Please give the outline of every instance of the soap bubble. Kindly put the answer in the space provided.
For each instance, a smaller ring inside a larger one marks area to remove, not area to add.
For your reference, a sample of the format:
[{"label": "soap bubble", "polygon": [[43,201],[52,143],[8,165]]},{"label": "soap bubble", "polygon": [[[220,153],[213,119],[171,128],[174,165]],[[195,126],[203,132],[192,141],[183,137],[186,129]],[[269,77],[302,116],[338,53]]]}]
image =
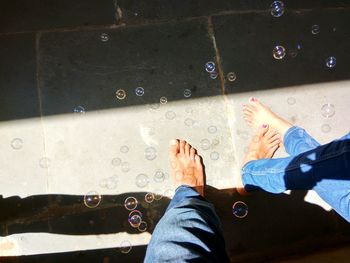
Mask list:
[{"label": "soap bubble", "polygon": [[113,158],[111,162],[112,165],[115,166],[120,166],[122,162],[123,161],[119,158]]},{"label": "soap bubble", "polygon": [[151,111],[154,111],[159,109],[160,108],[160,104],[158,103],[152,103],[154,104],[149,104],[149,107]]},{"label": "soap bubble", "polygon": [[163,97],[160,98],[160,104],[166,104],[167,102],[167,98],[163,96]]},{"label": "soap bubble", "polygon": [[155,173],[153,179],[154,177],[154,181],[159,183],[164,181],[166,176],[164,172],[161,170],[157,170]]},{"label": "soap bubble", "polygon": [[321,113],[325,118],[329,118],[333,116],[334,116],[335,112],[335,108],[333,104],[327,103],[328,104],[324,104],[321,108]]},{"label": "soap bubble", "polygon": [[46,157],[44,157],[40,159],[39,162],[39,166],[43,168],[48,168],[50,164],[50,159]]},{"label": "soap bubble", "polygon": [[130,169],[130,164],[127,162],[122,162],[121,165],[121,170],[124,172],[128,172]]},{"label": "soap bubble", "polygon": [[219,153],[214,151],[215,152],[211,152],[210,154],[210,158],[213,160],[218,160],[219,158]]},{"label": "soap bubble", "polygon": [[153,193],[147,193],[145,196],[145,201],[148,203],[152,203],[154,201],[155,197]]},{"label": "soap bubble", "polygon": [[194,122],[194,120],[190,118],[186,118],[184,121],[184,123],[185,125],[190,127],[193,126]]},{"label": "soap bubble", "polygon": [[137,215],[141,217],[142,219],[142,213],[138,210],[132,210],[129,214],[128,218],[130,219],[132,216]]},{"label": "soap bubble", "polygon": [[215,71],[210,73],[210,78],[212,79],[216,79],[218,77],[218,73]]},{"label": "soap bubble", "polygon": [[329,56],[326,60],[326,65],[328,68],[332,68],[336,66],[336,58],[332,56],[330,58]]},{"label": "soap bubble", "polygon": [[94,208],[98,206],[100,204],[101,200],[102,199],[100,194],[99,194],[95,191],[89,191],[84,197],[84,204],[89,208]]},{"label": "soap bubble", "polygon": [[286,52],[284,47],[282,46],[278,46],[280,45],[276,46],[275,46],[272,52],[274,58],[278,60],[283,59],[285,56]]},{"label": "soap bubble", "polygon": [[232,82],[236,80],[236,74],[233,72],[229,72],[227,75],[227,80],[231,82]]},{"label": "soap bubble", "polygon": [[112,177],[111,177],[104,179],[101,180],[99,185],[101,186],[99,187],[110,189],[114,189],[116,188],[118,184],[117,178],[118,177],[114,176]]},{"label": "soap bubble", "polygon": [[18,150],[22,148],[23,146],[23,140],[19,138],[14,138],[11,142],[11,147],[16,150]]},{"label": "soap bubble", "polygon": [[143,96],[144,94],[144,88],[140,87],[137,87],[135,90],[135,94],[138,96]]},{"label": "soap bubble", "polygon": [[163,196],[160,194],[158,194],[162,191],[160,189],[156,189],[153,191],[154,195],[154,199],[158,201],[158,200],[162,199]]},{"label": "soap bubble", "polygon": [[209,140],[207,139],[202,139],[200,142],[201,148],[202,150],[206,150],[210,149],[211,144]]},{"label": "soap bubble", "polygon": [[130,242],[126,240],[125,240],[123,241],[122,241],[120,245],[120,249],[121,253],[126,254],[130,252],[132,248],[132,246]]},{"label": "soap bubble", "polygon": [[127,210],[131,211],[135,209],[137,207],[138,203],[137,199],[134,197],[127,197],[124,202],[124,206]]},{"label": "soap bubble", "polygon": [[126,94],[125,90],[122,89],[118,89],[116,92],[116,97],[117,99],[122,100],[126,98]]},{"label": "soap bubble", "polygon": [[142,218],[138,215],[134,214],[136,215],[131,215],[133,216],[129,217],[128,221],[132,227],[137,228],[140,224],[142,220]]},{"label": "soap bubble", "polygon": [[232,211],[233,215],[239,218],[243,218],[247,216],[248,212],[248,207],[245,203],[241,201],[238,201],[234,203],[232,207]]},{"label": "soap bubble", "polygon": [[320,28],[319,25],[312,25],[311,28],[311,33],[314,35],[318,34],[320,32]]},{"label": "soap bubble", "polygon": [[208,127],[208,132],[212,134],[217,132],[217,127],[212,125]]},{"label": "soap bubble", "polygon": [[206,63],[205,66],[205,70],[209,73],[213,72],[214,70],[215,72],[215,63],[211,61],[210,61]]},{"label": "soap bubble", "polygon": [[176,113],[172,111],[168,111],[165,113],[165,117],[170,120],[172,120],[176,117]]},{"label": "soap bubble", "polygon": [[148,160],[154,160],[157,156],[157,152],[155,148],[153,147],[147,147],[144,152],[145,158]]},{"label": "soap bubble", "polygon": [[183,93],[184,97],[187,98],[191,97],[191,90],[189,89],[185,89]]},{"label": "soap bubble", "polygon": [[322,132],[327,133],[329,133],[331,130],[331,126],[328,124],[323,124],[321,127]]},{"label": "soap bubble", "polygon": [[147,175],[145,174],[139,174],[138,176],[137,174],[136,181],[136,185],[141,188],[143,188],[147,186],[149,182],[149,179]]},{"label": "soap bubble", "polygon": [[81,106],[78,106],[74,108],[73,111],[74,113],[79,114],[84,114],[85,112],[85,108]]},{"label": "soap bubble", "polygon": [[279,17],[283,15],[285,11],[284,3],[281,1],[274,1],[270,6],[270,12],[273,17]]},{"label": "soap bubble", "polygon": [[290,105],[294,105],[296,103],[296,99],[294,97],[290,97],[287,99],[287,103]]},{"label": "soap bubble", "polygon": [[138,230],[141,232],[145,232],[147,229],[147,223],[144,221],[142,221],[138,227]]},{"label": "soap bubble", "polygon": [[101,41],[103,42],[107,42],[109,39],[109,35],[106,33],[102,33],[100,36]]},{"label": "soap bubble", "polygon": [[120,152],[123,153],[127,153],[129,151],[129,147],[125,145],[124,145],[120,147]]}]

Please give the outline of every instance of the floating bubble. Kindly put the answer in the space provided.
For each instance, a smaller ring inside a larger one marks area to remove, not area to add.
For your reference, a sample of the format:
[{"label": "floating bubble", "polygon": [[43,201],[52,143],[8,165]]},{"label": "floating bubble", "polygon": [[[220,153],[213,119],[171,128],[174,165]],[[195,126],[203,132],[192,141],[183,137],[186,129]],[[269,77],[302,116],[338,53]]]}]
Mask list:
[{"label": "floating bubble", "polygon": [[137,87],[135,90],[135,94],[138,96],[143,96],[144,94],[144,88],[140,87]]},{"label": "floating bubble", "polygon": [[279,17],[283,15],[285,11],[285,7],[283,2],[281,1],[274,1],[270,6],[270,12],[273,17]]},{"label": "floating bubble", "polygon": [[331,130],[331,126],[328,124],[323,124],[321,127],[322,132],[327,133],[329,133]]},{"label": "floating bubble", "polygon": [[142,213],[138,210],[132,210],[129,214],[128,218],[130,219],[132,216],[137,215],[141,217],[142,219]]},{"label": "floating bubble", "polygon": [[209,73],[213,72],[214,70],[215,72],[215,63],[211,61],[210,61],[206,63],[205,66],[205,70]]},{"label": "floating bubble", "polygon": [[166,176],[164,172],[161,170],[157,170],[155,173],[153,179],[154,177],[154,181],[159,183],[164,181]]},{"label": "floating bubble", "polygon": [[145,196],[145,201],[148,203],[152,203],[154,201],[155,197],[153,193],[147,193]]},{"label": "floating bubble", "polygon": [[311,28],[311,33],[314,35],[318,34],[319,32],[320,34],[320,29],[319,25],[312,25]]},{"label": "floating bubble", "polygon": [[106,33],[102,33],[100,36],[101,41],[103,42],[107,42],[109,39],[109,35]]},{"label": "floating bubble", "polygon": [[209,126],[208,128],[208,132],[212,134],[217,132],[217,127],[212,125],[213,126]]},{"label": "floating bubble", "polygon": [[44,157],[40,159],[39,162],[39,166],[42,168],[48,168],[50,164],[50,159],[46,157]]},{"label": "floating bubble", "polygon": [[89,208],[94,208],[98,206],[100,204],[101,200],[102,199],[100,194],[99,194],[95,191],[89,191],[84,197],[84,204]]},{"label": "floating bubble", "polygon": [[103,188],[111,189],[115,189],[117,186],[118,182],[116,177],[111,177],[104,179],[100,181],[100,186]]},{"label": "floating bubble", "polygon": [[127,153],[129,151],[129,147],[125,145],[124,145],[120,147],[120,152],[123,153]]},{"label": "floating bubble", "polygon": [[191,90],[189,89],[185,89],[183,93],[184,97],[187,98],[191,97]]},{"label": "floating bubble", "polygon": [[287,99],[287,103],[290,105],[294,105],[296,103],[296,99],[294,97],[290,97]]},{"label": "floating bubble", "polygon": [[112,165],[115,166],[120,166],[122,162],[123,161],[119,158],[113,158],[111,162]]},{"label": "floating bubble", "polygon": [[163,196],[160,194],[158,194],[162,191],[160,189],[156,189],[152,192],[154,192],[154,199],[158,201],[158,200],[162,199]]},{"label": "floating bubble", "polygon": [[165,97],[161,97],[160,100],[160,104],[166,104],[167,102],[167,98]]},{"label": "floating bubble", "polygon": [[142,219],[140,216],[135,214],[128,218],[128,221],[131,226],[135,228],[139,227],[140,223],[141,223]]},{"label": "floating bubble", "polygon": [[155,148],[153,147],[147,147],[144,152],[145,158],[148,160],[154,160],[157,156],[157,152]]},{"label": "floating bubble", "polygon": [[11,147],[16,150],[18,150],[22,148],[23,146],[23,140],[19,138],[14,138],[11,142]]},{"label": "floating bubble", "polygon": [[276,46],[275,46],[272,52],[274,58],[278,60],[283,59],[285,56],[286,52],[284,47],[282,46],[278,46],[280,45]]},{"label": "floating bubble", "polygon": [[81,106],[78,106],[74,108],[73,111],[74,113],[79,114],[84,114],[85,112],[85,108]]},{"label": "floating bubble", "polygon": [[149,179],[147,175],[145,174],[140,174],[136,176],[136,185],[141,188],[143,188],[147,186],[149,182]]},{"label": "floating bubble", "polygon": [[117,99],[122,100],[126,98],[126,94],[125,90],[122,89],[118,89],[116,92],[116,97]]},{"label": "floating bubble", "polygon": [[209,74],[211,79],[216,79],[218,77],[218,73],[215,71],[213,72],[212,72]]},{"label": "floating bubble", "polygon": [[176,113],[172,111],[168,111],[165,113],[165,117],[170,120],[172,120],[176,117]]},{"label": "floating bubble", "polygon": [[159,109],[160,108],[160,104],[158,103],[154,103],[149,105],[150,110],[154,111]]},{"label": "floating bubble", "polygon": [[138,229],[140,232],[144,232],[147,230],[147,226],[148,227],[146,222],[144,221],[142,221],[138,227]]},{"label": "floating bubble", "polygon": [[232,207],[232,211],[233,215],[239,218],[243,218],[247,216],[248,212],[248,207],[245,203],[241,201],[238,201],[234,203]]},{"label": "floating bubble", "polygon": [[219,158],[219,153],[217,152],[211,152],[210,154],[210,158],[213,160],[218,160]]},{"label": "floating bubble", "polygon": [[290,56],[290,57],[295,58],[298,54],[297,50],[292,49],[288,52]]},{"label": "floating bubble", "polygon": [[210,149],[211,144],[209,140],[207,139],[202,139],[200,142],[200,146],[202,150],[206,150]]},{"label": "floating bubble", "polygon": [[185,125],[190,127],[193,126],[194,122],[194,120],[190,118],[186,118],[184,121],[184,123]]},{"label": "floating bubble", "polygon": [[127,197],[124,202],[124,207],[128,210],[130,211],[135,210],[138,204],[138,202],[136,198],[134,197]]},{"label": "floating bubble", "polygon": [[132,248],[132,246],[130,242],[126,240],[125,240],[121,242],[120,247],[120,252],[124,254],[126,254],[130,252]]},{"label": "floating bubble", "polygon": [[329,56],[326,60],[326,65],[328,68],[332,68],[336,66],[336,58],[332,56],[330,58]]},{"label": "floating bubble", "polygon": [[335,108],[333,104],[327,103],[328,104],[324,104],[321,108],[321,112],[322,116],[326,118],[330,118],[330,117],[334,116],[335,112]]},{"label": "floating bubble", "polygon": [[236,80],[236,74],[233,72],[229,72],[227,75],[227,80],[231,82],[232,82]]},{"label": "floating bubble", "polygon": [[130,169],[130,164],[127,162],[122,162],[121,165],[121,170],[124,172],[128,172]]}]

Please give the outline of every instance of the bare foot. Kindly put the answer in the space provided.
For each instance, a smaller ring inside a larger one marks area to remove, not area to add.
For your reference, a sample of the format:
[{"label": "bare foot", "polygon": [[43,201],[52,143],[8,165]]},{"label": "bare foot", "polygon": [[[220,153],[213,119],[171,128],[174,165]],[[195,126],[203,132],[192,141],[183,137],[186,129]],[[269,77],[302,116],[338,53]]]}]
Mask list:
[{"label": "bare foot", "polygon": [[175,183],[175,187],[182,185],[187,185],[195,188],[198,193],[204,197],[204,174],[200,156],[196,154],[196,150],[189,144],[185,141],[173,140],[170,143],[170,154],[171,170],[172,177]]},{"label": "bare foot", "polygon": [[269,123],[270,129],[276,129],[279,134],[281,135],[281,139],[283,139],[285,134],[287,130],[293,126],[293,125],[280,117],[270,110],[271,109],[264,105],[255,98],[251,97],[248,105],[243,105],[244,118],[248,125],[256,129],[265,123]]},{"label": "bare foot", "polygon": [[[247,153],[244,159],[242,167],[250,161],[260,159],[271,158],[275,152],[278,148],[281,141],[281,136],[272,129],[269,128],[270,125],[264,124],[259,127],[257,132],[254,136],[251,142]],[[244,188],[241,175],[238,175],[235,182],[237,190],[240,194],[245,194]]]}]

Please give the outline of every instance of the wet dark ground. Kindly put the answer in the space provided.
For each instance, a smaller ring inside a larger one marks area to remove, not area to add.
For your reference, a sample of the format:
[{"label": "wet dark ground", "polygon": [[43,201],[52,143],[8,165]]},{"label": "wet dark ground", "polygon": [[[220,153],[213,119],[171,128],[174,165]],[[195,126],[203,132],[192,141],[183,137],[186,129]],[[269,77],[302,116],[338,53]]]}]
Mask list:
[{"label": "wet dark ground", "polygon": [[[287,86],[349,79],[350,7],[350,1],[301,1],[284,1],[287,8],[285,14],[278,18],[270,16],[269,7],[272,1],[213,1],[205,0],[199,1],[171,0],[167,1],[125,0],[121,1],[99,0],[54,1],[34,0],[29,1],[7,0],[2,2],[0,10],[0,121],[68,113],[77,105],[83,105],[90,110],[119,107],[156,102],[165,94],[169,100],[182,100],[184,89],[190,89],[194,98],[248,91],[278,88]],[[222,221],[228,252],[233,262],[267,262],[350,243],[350,226],[333,212],[326,212],[322,208],[304,202],[305,192],[299,191],[284,196],[261,193],[239,198],[233,189],[222,190],[210,189],[207,198],[213,202]],[[121,206],[126,196],[105,197],[110,201],[97,210],[81,209],[81,197],[49,195],[29,197],[25,199],[13,198],[0,199],[0,235],[28,232],[47,232],[77,235],[112,233],[121,231],[134,232],[125,222],[126,213]],[[0,258],[0,262],[142,262],[146,246],[134,247],[128,255],[121,254],[117,248],[9,258]],[[164,199],[151,205],[145,203],[141,206],[146,211],[151,233],[169,201]],[[123,87],[128,92],[134,92],[128,87],[146,86],[149,91],[142,99],[134,97],[115,104],[115,87]],[[276,44],[284,45],[287,50],[295,50],[301,44],[301,49],[295,57],[288,54],[282,64],[272,58],[271,51]],[[243,221],[233,218],[230,208],[235,200],[242,200],[249,204],[249,214]],[[219,78],[210,80],[203,69],[205,63],[211,59],[217,63]],[[325,59],[331,55],[337,57],[337,71],[329,71],[324,65]],[[233,83],[227,80],[226,75],[233,71],[239,77]],[[310,33],[313,24],[320,25],[321,31],[317,36]],[[103,33],[108,35],[108,42],[100,41]],[[119,219],[120,225],[113,224]]]}]

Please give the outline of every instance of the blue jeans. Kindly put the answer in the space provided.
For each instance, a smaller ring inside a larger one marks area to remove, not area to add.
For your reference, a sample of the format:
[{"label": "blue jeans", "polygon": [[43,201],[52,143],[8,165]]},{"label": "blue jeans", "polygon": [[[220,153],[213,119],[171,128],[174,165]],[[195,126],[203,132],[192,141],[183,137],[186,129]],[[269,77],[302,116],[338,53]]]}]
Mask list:
[{"label": "blue jeans", "polygon": [[286,158],[270,159],[262,159],[249,162],[242,168],[242,178],[245,189],[249,191],[257,189],[261,189],[273,193],[281,193],[287,190],[315,190],[321,198],[325,201],[339,214],[350,223],[350,133],[339,139],[324,145],[321,145],[316,141],[304,130],[298,127],[292,127],[286,133],[284,137],[284,142],[286,150],[290,156]]},{"label": "blue jeans", "polygon": [[219,219],[215,212],[213,205],[198,194],[195,190],[188,186],[183,185],[177,188],[175,195],[168,207],[164,215],[158,223],[152,235],[151,241],[148,246],[144,262],[148,263],[167,262],[221,262],[229,262],[225,248],[225,244],[221,228]]}]

